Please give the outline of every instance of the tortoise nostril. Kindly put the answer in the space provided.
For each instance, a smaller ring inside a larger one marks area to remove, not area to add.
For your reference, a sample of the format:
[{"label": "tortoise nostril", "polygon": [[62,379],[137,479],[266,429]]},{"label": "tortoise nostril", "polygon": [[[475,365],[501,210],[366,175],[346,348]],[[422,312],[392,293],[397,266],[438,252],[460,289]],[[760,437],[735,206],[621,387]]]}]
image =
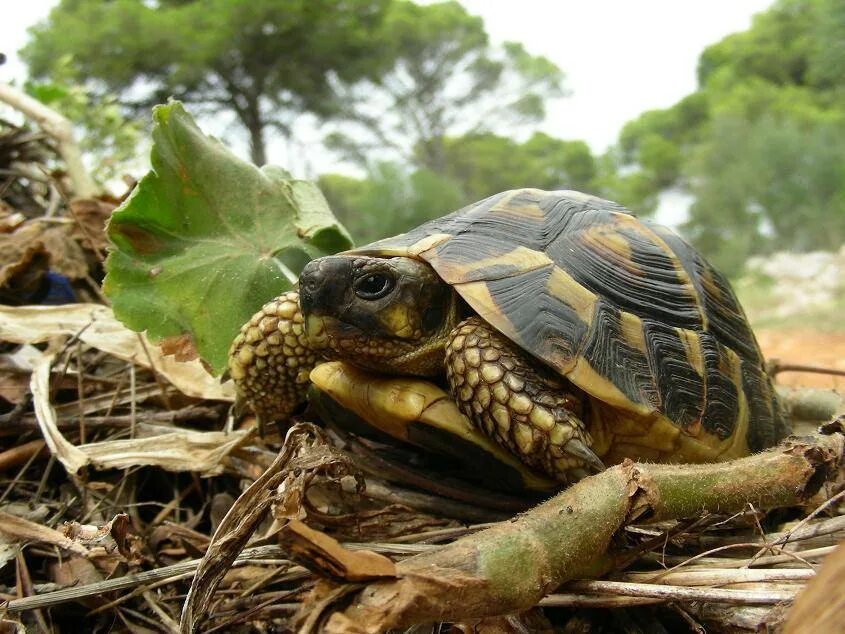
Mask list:
[{"label": "tortoise nostril", "polygon": [[312,276],[308,276],[300,279],[300,287],[306,291],[311,293],[315,292],[318,288],[319,284],[317,280]]}]

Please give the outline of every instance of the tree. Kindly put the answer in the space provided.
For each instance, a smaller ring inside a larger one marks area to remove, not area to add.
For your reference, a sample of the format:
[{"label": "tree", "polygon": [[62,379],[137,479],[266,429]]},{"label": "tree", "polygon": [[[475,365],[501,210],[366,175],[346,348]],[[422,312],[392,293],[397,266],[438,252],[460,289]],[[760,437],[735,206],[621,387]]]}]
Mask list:
[{"label": "tree", "polygon": [[366,178],[359,179],[337,174],[322,175],[317,182],[334,212],[351,234],[357,243],[364,244],[384,237],[401,233],[427,220],[436,218],[463,206],[467,202],[457,183],[425,169],[409,172],[405,166],[396,163],[382,162],[372,166]]},{"label": "tree", "polygon": [[366,242],[403,232],[421,223],[502,191],[526,186],[544,189],[573,189],[616,200],[645,216],[653,210],[657,201],[636,175],[619,174],[612,156],[595,157],[584,142],[562,140],[538,132],[522,143],[491,133],[476,134],[444,139],[442,172],[438,174],[426,168],[410,169],[404,163],[382,162],[371,166],[366,177],[361,179],[335,174],[322,175],[318,182],[334,211],[358,241]]},{"label": "tree", "polygon": [[457,138],[450,137],[443,140],[442,174],[459,183],[467,201],[478,200],[498,192],[519,187],[530,186],[545,189],[570,189],[589,190],[593,188],[596,175],[596,161],[584,141],[565,141],[537,131],[524,144],[492,133],[472,134]]},{"label": "tree", "polygon": [[249,136],[252,160],[259,165],[265,163],[268,129],[289,136],[296,117],[304,112],[327,113],[332,103],[332,83],[339,85],[377,74],[384,58],[377,44],[387,0],[358,0],[352,3],[341,0],[160,0],[156,3],[142,0],[61,0],[46,20],[31,30],[31,40],[22,52],[34,77],[50,77],[55,61],[71,54],[78,79],[98,90],[119,94],[123,103],[146,112],[150,106],[172,95],[209,113],[234,112]]},{"label": "tree", "polygon": [[774,249],[835,249],[845,241],[845,104],[845,5],[839,0],[780,0],[769,10],[756,16],[750,29],[729,36],[704,50],[698,64],[699,89],[670,108],[646,112],[623,128],[617,149],[618,169],[630,179],[638,177],[646,192],[653,196],[672,187],[690,192],[695,198],[684,231],[726,272],[738,272],[746,256]]},{"label": "tree", "polygon": [[343,121],[328,138],[329,145],[350,161],[364,166],[375,157],[396,161],[442,173],[445,167],[446,139],[475,135],[507,127],[510,136],[528,124],[539,122],[545,117],[545,101],[563,95],[563,73],[547,58],[530,55],[521,44],[510,42],[498,47],[490,45],[481,19],[468,14],[462,6],[453,1],[424,5],[398,0],[390,6],[385,19],[385,58],[392,60],[390,70],[380,76],[345,88],[339,87],[338,118]]},{"label": "tree", "polygon": [[695,201],[684,229],[691,239],[712,257],[729,274],[740,270],[747,254],[787,248],[802,251],[822,249],[837,250],[845,240],[845,127],[825,122],[803,125],[769,116],[754,122],[731,116],[720,116],[714,121],[709,139],[697,148],[692,160],[692,170],[697,176],[691,188]]}]

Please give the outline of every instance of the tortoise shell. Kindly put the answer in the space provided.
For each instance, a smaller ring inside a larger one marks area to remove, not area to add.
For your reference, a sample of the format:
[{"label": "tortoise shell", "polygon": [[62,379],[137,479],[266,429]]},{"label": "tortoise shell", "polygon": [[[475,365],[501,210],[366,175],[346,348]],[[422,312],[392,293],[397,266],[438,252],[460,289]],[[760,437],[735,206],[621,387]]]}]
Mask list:
[{"label": "tortoise shell", "polygon": [[668,422],[687,437],[697,438],[712,448],[741,444],[730,453],[737,455],[769,446],[785,435],[786,427],[758,345],[745,315],[726,279],[669,228],[639,220],[619,204],[577,192],[522,189],[500,193],[403,234],[351,251],[363,255],[415,257],[424,260],[489,324],[595,399],[635,420]]}]

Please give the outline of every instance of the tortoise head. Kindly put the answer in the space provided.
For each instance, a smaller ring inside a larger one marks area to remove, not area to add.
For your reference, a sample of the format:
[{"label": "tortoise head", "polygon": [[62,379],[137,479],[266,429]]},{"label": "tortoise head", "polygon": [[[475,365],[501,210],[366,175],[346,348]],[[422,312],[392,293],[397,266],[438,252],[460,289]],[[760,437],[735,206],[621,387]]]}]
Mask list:
[{"label": "tortoise head", "polygon": [[430,266],[421,261],[406,257],[383,258],[354,255],[341,255],[320,258],[309,263],[300,274],[300,305],[306,325],[306,333],[313,348],[326,350],[330,356],[348,361],[361,367],[399,374],[431,375],[442,372],[445,340],[450,330],[457,324],[458,301],[455,291],[439,278]]}]

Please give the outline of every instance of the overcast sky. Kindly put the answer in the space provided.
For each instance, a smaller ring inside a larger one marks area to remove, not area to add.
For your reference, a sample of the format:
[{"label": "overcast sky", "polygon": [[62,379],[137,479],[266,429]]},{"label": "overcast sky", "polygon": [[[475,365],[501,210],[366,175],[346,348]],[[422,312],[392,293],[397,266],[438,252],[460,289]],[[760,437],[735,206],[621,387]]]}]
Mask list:
[{"label": "overcast sky", "polygon": [[[645,110],[670,106],[695,88],[696,61],[703,48],[730,33],[748,28],[753,15],[771,5],[773,0],[460,0],[470,12],[482,16],[493,41],[514,40],[523,43],[531,53],[545,55],[565,71],[571,96],[553,105],[543,129],[560,138],[586,140],[596,152],[601,152],[616,139],[622,125]],[[23,79],[25,73],[15,53],[26,42],[26,28],[46,15],[56,0],[27,0],[14,3],[14,12],[7,10],[0,24],[0,48],[10,59],[0,70],[0,80]],[[315,132],[303,139],[304,143],[290,149],[294,155],[307,155],[311,170],[321,171],[334,167],[327,156],[312,149],[319,144],[319,135]],[[271,159],[300,173],[303,167],[287,160],[288,148],[278,142],[270,146]],[[221,122],[217,134],[235,130]],[[245,154],[245,144],[231,140],[240,153]]]}]

